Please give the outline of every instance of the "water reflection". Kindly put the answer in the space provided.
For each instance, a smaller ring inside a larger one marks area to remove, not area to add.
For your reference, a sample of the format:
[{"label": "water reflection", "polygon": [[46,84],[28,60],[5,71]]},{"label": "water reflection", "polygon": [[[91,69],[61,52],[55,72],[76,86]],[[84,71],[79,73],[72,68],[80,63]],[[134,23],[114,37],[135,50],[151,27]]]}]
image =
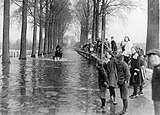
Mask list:
[{"label": "water reflection", "polygon": [[27,60],[21,60],[15,59],[11,60],[11,64],[9,65],[3,66],[2,71],[3,75],[2,84],[2,89],[1,93],[2,97],[1,102],[1,111],[3,108],[2,114],[7,115],[34,115],[38,114],[47,115],[51,114],[54,115],[76,115],[80,114],[87,115],[93,111],[95,107],[97,94],[96,75],[97,75],[96,70],[93,66],[89,65],[87,61],[83,58],[73,51],[64,52],[64,56],[68,61],[57,62],[50,60],[46,58],[42,58],[34,59],[30,58]]},{"label": "water reflection", "polygon": [[22,97],[20,101],[21,101],[21,103],[25,102],[22,100],[24,99],[23,96],[26,95],[26,60],[20,60],[20,66],[19,64],[20,70],[19,75],[20,79],[19,84],[20,84],[19,88],[20,86],[20,94]]},{"label": "water reflection", "polygon": [[[74,51],[68,50],[64,52],[64,58],[66,58],[66,61],[57,62],[50,59],[46,57],[42,58],[29,58],[26,60],[19,60],[16,58],[11,58],[11,64],[4,64],[0,67],[0,71],[2,71],[0,81],[0,90],[1,98],[0,114],[3,115],[101,115],[101,113],[97,113],[97,109],[99,108],[101,104],[98,95],[97,71],[95,67],[88,64],[88,62]],[[152,115],[153,107],[150,100],[148,100],[142,96],[134,100],[130,100],[129,110],[132,115],[136,114],[139,115]],[[117,102],[120,104],[116,105],[116,108],[109,108],[114,111],[114,112],[121,109],[121,99],[119,98],[117,93]],[[149,95],[148,93],[150,90],[148,89],[147,93],[144,97],[148,96],[150,99],[151,92]],[[110,106],[107,103],[106,108]],[[119,90],[116,92],[119,93]]]},{"label": "water reflection", "polygon": [[3,115],[7,115],[8,113],[8,104],[7,101],[8,103],[8,99],[9,85],[9,79],[8,81],[9,77],[10,64],[8,63],[3,63],[2,66],[2,76],[3,74],[2,79],[2,84],[1,99],[1,114]]}]

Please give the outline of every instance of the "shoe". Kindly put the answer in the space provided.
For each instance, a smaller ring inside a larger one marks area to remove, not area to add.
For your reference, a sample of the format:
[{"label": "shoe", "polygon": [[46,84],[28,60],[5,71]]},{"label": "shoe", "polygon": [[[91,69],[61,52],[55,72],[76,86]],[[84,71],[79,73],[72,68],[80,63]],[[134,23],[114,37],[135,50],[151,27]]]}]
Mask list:
[{"label": "shoe", "polygon": [[101,109],[102,113],[106,113],[106,111],[105,106],[102,106]]},{"label": "shoe", "polygon": [[114,100],[113,103],[115,105],[119,104]]},{"label": "shoe", "polygon": [[139,94],[137,95],[140,95],[144,93],[141,91],[137,93]]},{"label": "shoe", "polygon": [[119,115],[127,115],[127,111],[128,110],[124,109],[117,114]]},{"label": "shoe", "polygon": [[133,95],[129,97],[132,99],[134,99],[138,97],[138,95]]},{"label": "shoe", "polygon": [[134,96],[134,94],[133,94],[128,97],[130,97]]}]

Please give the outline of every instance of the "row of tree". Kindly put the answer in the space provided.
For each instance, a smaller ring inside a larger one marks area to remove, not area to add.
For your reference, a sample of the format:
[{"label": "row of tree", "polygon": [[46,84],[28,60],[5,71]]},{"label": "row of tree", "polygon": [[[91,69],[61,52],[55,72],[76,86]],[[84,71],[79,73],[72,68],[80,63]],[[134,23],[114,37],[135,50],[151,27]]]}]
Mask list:
[{"label": "row of tree", "polygon": [[[57,44],[58,45],[62,46],[63,42],[63,38],[64,34],[68,28],[69,25],[72,20],[71,8],[71,4],[69,0],[4,0],[4,11],[3,32],[3,48],[2,55],[3,55],[2,59],[2,63],[10,62],[9,55],[9,40],[10,16],[10,4],[15,4],[19,7],[14,12],[12,17],[16,18],[22,24],[21,27],[21,37],[20,50],[20,54],[19,59],[26,59],[26,41],[27,27],[28,23],[32,23],[34,27],[33,32],[33,37],[32,52],[31,57],[35,57],[36,55],[37,32],[37,27],[41,28],[39,29],[39,35],[38,56],[45,55],[50,53],[54,51],[54,50]],[[43,37],[43,32],[44,34],[44,40]]]},{"label": "row of tree", "polygon": [[[88,39],[88,35],[91,34],[92,36],[92,44],[97,38],[101,37],[103,42],[105,35],[105,31],[107,24],[112,17],[120,17],[121,19],[125,19],[125,12],[129,12],[138,7],[137,1],[133,0],[77,0],[77,1],[74,7],[74,13],[71,12],[71,5],[69,0],[4,0],[4,10],[3,33],[3,49],[2,54],[3,52],[2,62],[10,62],[9,57],[9,36],[10,14],[10,1],[20,7],[14,12],[15,17],[16,17],[22,21],[20,56],[19,59],[26,59],[26,46],[27,20],[34,25],[33,37],[32,52],[32,57],[35,57],[37,25],[40,28],[39,35],[38,55],[47,54],[52,52],[57,44],[61,45],[63,42],[63,36],[68,26],[72,20],[72,17],[74,17],[74,21],[80,28],[80,32],[76,33],[80,35],[80,46],[87,43]],[[147,38],[147,42],[146,51],[155,48],[159,48],[159,0],[148,0],[148,19]],[[43,38],[43,33],[45,33],[44,41]],[[98,34],[101,33],[101,36]]]},{"label": "row of tree", "polygon": [[[75,18],[76,26],[77,24],[80,28],[80,33],[79,35],[80,39],[80,43],[79,47],[87,43],[88,43],[88,36],[90,33],[92,39],[92,43],[95,42],[96,38],[102,38],[102,42],[104,41],[107,25],[107,23],[114,18],[123,19],[121,20],[127,19],[126,14],[131,12],[133,10],[138,8],[142,8],[141,3],[143,1],[139,0],[140,1],[136,0],[78,0],[75,5]],[[159,0],[148,0],[148,24],[147,35],[146,48],[146,52],[150,50],[151,49],[155,48],[159,49]],[[138,17],[136,18],[141,18],[139,17]],[[98,34],[101,33],[101,35]]]},{"label": "row of tree", "polygon": [[[92,42],[95,42],[96,38],[105,38],[105,33],[107,25],[111,19],[117,17],[122,19],[126,19],[126,12],[129,12],[135,9],[139,6],[139,3],[134,1],[135,0],[79,0],[75,5],[75,15],[77,24],[80,26],[81,33],[80,36],[80,46],[88,42],[88,34],[91,34]],[[98,34],[101,33],[101,36]]]}]

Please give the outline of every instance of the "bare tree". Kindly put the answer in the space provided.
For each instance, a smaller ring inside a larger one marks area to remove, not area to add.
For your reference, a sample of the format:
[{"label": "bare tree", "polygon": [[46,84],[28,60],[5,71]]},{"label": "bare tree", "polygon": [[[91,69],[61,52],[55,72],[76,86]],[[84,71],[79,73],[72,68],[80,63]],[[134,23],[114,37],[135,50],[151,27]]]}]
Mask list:
[{"label": "bare tree", "polygon": [[10,19],[10,0],[4,0],[4,11],[3,26],[3,43],[2,58],[2,63],[10,63],[9,52],[9,33]]},{"label": "bare tree", "polygon": [[41,56],[42,54],[42,49],[43,45],[42,47],[43,40],[42,42],[43,38],[43,0],[40,0],[40,12],[39,16],[40,24],[39,39],[39,43],[38,52],[38,56]]},{"label": "bare tree", "polygon": [[114,17],[118,17],[122,19],[126,18],[125,17],[125,12],[129,11],[129,12],[136,8],[137,8],[138,4],[138,2],[135,2],[131,0],[102,0],[102,6],[100,12],[101,12],[102,20],[102,29],[101,34],[102,44],[101,48],[102,46],[101,51],[102,49],[101,54],[101,58],[103,58],[103,43],[105,38],[106,24],[106,15],[107,17],[107,18]]},{"label": "bare tree", "polygon": [[70,13],[70,8],[69,8],[71,4],[70,4],[69,0],[65,0],[61,1],[62,0],[52,1],[52,4],[50,6],[49,23],[50,23],[49,26],[50,30],[49,34],[49,38],[48,45],[49,43],[48,49],[49,47],[49,53],[51,50],[51,48],[53,52],[56,46],[57,45],[58,45],[62,46],[63,44],[63,38],[64,34],[68,28],[70,22],[72,18],[71,11]]},{"label": "bare tree", "polygon": [[100,8],[99,9],[100,5],[100,1],[102,0],[94,0],[97,2],[94,2],[94,3],[96,7],[95,10],[96,8],[95,13],[96,11],[95,16],[95,38],[99,38],[99,23],[100,19],[99,21],[100,17],[100,13],[101,14],[99,10]]},{"label": "bare tree", "polygon": [[76,10],[75,15],[76,17],[79,22],[81,30],[80,39],[80,46],[81,46],[87,43],[88,41],[88,35],[91,29],[92,23],[92,8],[93,4],[91,0],[79,0],[76,5],[75,8],[76,9],[75,12]]},{"label": "bare tree", "polygon": [[22,15],[22,23],[21,38],[20,52],[20,56],[19,59],[26,59],[26,41],[27,27],[27,14],[28,0],[23,0]]},{"label": "bare tree", "polygon": [[47,0],[46,1],[46,5],[45,18],[45,33],[44,46],[43,53],[44,55],[47,54],[48,50],[48,29],[49,23],[48,22],[49,16],[48,18],[49,14],[49,7],[48,9],[49,5],[49,1]]},{"label": "bare tree", "polygon": [[34,7],[34,24],[33,37],[32,50],[32,52],[31,57],[35,57],[36,53],[36,46],[37,32],[37,16],[38,4],[38,0],[35,0]]},{"label": "bare tree", "polygon": [[[67,26],[68,26],[71,19],[71,15],[70,8],[71,4],[70,4],[69,0],[44,0],[46,1],[42,0],[39,1],[40,5],[40,9],[38,5],[37,11],[40,12],[38,15],[35,15],[35,7],[37,7],[37,6],[34,1],[36,0],[32,0],[28,1],[28,22],[34,24],[33,43],[32,51],[32,55],[30,56],[34,57],[35,55],[35,49],[36,33],[35,35],[36,27],[39,26],[40,26],[39,39],[39,44],[38,55],[42,55],[42,51],[44,55],[52,52],[52,51],[57,43],[63,44],[63,38],[64,32],[68,29]],[[13,0],[15,4],[19,5],[20,7],[14,13],[16,17],[20,19],[21,15],[22,10],[23,12],[23,7],[19,4],[19,0]],[[43,27],[45,31],[45,33],[44,42],[42,46],[43,34]],[[45,7],[45,11],[43,10]],[[22,17],[23,19],[23,14]],[[41,50],[43,49],[43,51]],[[43,45],[43,48],[42,47]]]}]

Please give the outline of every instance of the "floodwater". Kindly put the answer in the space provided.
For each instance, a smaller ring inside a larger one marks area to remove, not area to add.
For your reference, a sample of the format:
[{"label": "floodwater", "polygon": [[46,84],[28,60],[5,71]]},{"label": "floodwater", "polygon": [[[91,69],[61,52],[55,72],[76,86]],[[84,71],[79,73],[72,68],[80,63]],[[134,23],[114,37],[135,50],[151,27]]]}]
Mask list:
[{"label": "floodwater", "polygon": [[[11,58],[11,63],[6,65],[0,66],[1,75],[0,80],[0,115],[99,115],[103,114],[97,110],[101,104],[98,95],[97,71],[95,67],[89,64],[88,61],[78,54],[73,50],[69,50],[64,51],[64,59],[61,61],[54,61],[50,58],[27,58],[27,60],[18,60],[18,58]],[[147,97],[143,96],[139,97],[135,100],[130,100],[129,115],[152,115],[153,111],[152,104],[150,100],[150,95],[147,90],[145,90]],[[120,99],[118,94],[119,90],[117,88],[117,99],[118,105],[114,106],[107,104],[106,107],[107,113],[104,115],[112,115],[108,113],[113,110],[113,114],[114,115],[115,111],[118,111],[122,109],[122,103]],[[106,98],[110,97],[108,93]]]}]

